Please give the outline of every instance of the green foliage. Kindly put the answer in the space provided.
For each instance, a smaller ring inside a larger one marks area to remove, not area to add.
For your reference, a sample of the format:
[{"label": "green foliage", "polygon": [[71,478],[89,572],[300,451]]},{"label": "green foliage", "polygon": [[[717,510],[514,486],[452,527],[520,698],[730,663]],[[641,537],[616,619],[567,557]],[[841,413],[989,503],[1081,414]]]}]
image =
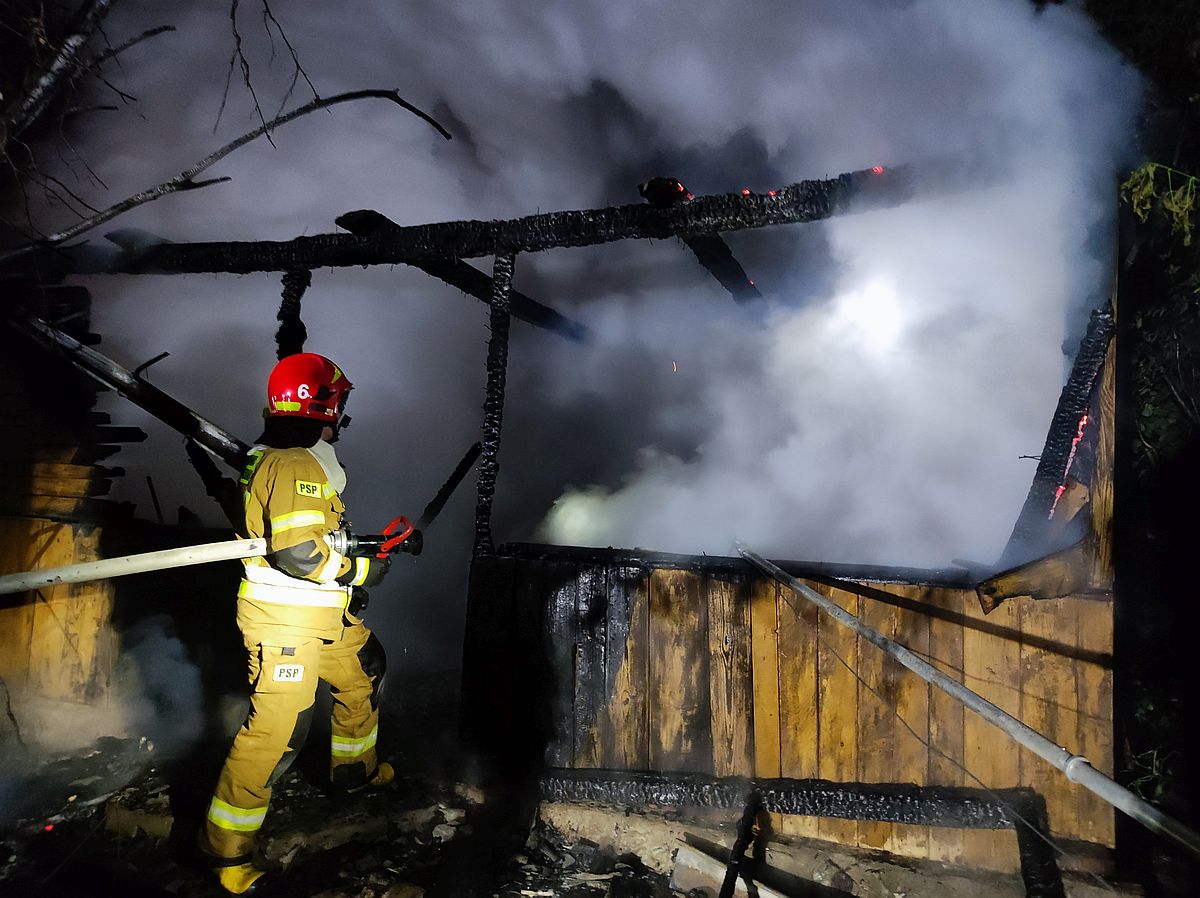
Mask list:
[{"label": "green foliage", "polygon": [[1196,204],[1197,177],[1159,163],[1149,162],[1131,172],[1129,177],[1121,186],[1121,194],[1130,204],[1134,212],[1142,222],[1148,221],[1156,199],[1171,221],[1172,231],[1181,237],[1184,246],[1191,246],[1194,225],[1193,221]]},{"label": "green foliage", "polygon": [[1185,268],[1168,258],[1163,260],[1167,291],[1154,303],[1145,303],[1135,312],[1134,385],[1139,443],[1134,456],[1139,473],[1148,479],[1160,463],[1177,455],[1200,431],[1200,274],[1191,266]]},{"label": "green foliage", "polygon": [[1157,748],[1128,757],[1127,771],[1129,775],[1128,788],[1146,801],[1157,803],[1161,800],[1168,789],[1175,773],[1175,767],[1181,757],[1181,752],[1174,750],[1162,752]]}]

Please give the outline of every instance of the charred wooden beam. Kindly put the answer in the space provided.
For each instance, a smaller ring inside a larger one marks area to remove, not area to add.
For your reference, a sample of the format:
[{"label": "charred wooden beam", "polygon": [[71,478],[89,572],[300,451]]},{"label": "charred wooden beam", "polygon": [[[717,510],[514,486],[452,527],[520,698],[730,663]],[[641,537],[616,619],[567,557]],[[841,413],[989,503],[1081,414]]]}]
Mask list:
[{"label": "charred wooden beam", "polygon": [[[36,317],[24,318],[9,317],[7,321],[11,327],[49,352],[58,355],[103,385],[114,390],[180,433],[193,439],[236,470],[241,470],[250,447],[145,380],[133,376],[131,372],[111,359],[88,347]],[[136,428],[98,427],[96,431],[109,433],[111,438],[127,440],[136,438],[135,429],[143,440],[146,435]]]},{"label": "charred wooden beam", "polygon": [[[726,241],[719,235],[710,233],[681,238],[701,264],[730,294],[738,302],[761,298],[761,293],[734,256]],[[678,178],[659,176],[638,185],[639,193],[653,206],[660,208],[672,208],[692,201],[695,197]],[[742,196],[750,196],[750,191],[742,190]],[[775,195],[773,190],[768,196]]]},{"label": "charred wooden beam", "polygon": [[1027,596],[1034,599],[1048,599],[1076,595],[1091,591],[1092,567],[1092,548],[1090,540],[1085,539],[1068,547],[1033,561],[993,575],[977,585],[976,590],[982,610],[987,614],[1005,600],[1021,596]]},{"label": "charred wooden beam", "polygon": [[[412,263],[415,267],[439,279],[486,304],[491,304],[494,289],[493,279],[462,259],[438,259]],[[510,290],[510,312],[513,317],[552,331],[575,341],[582,341],[588,336],[586,327],[516,290]],[[356,210],[338,217],[334,222],[340,227],[358,236],[394,233],[403,227],[375,211],[371,210]]]},{"label": "charred wooden beam", "polygon": [[498,470],[498,462],[505,396],[509,325],[509,297],[515,261],[514,254],[496,256],[493,268],[493,283],[494,289],[490,310],[491,335],[486,363],[487,379],[482,430],[482,452],[479,466],[475,525],[474,558],[494,554],[491,526],[491,515]]},{"label": "charred wooden beam", "polygon": [[736,302],[744,302],[761,298],[762,294],[733,254],[731,249],[723,238],[715,233],[682,238],[704,268],[730,293]]},{"label": "charred wooden beam", "polygon": [[1088,412],[1097,378],[1103,366],[1107,351],[1115,330],[1114,313],[1107,301],[1102,307],[1094,310],[1074,361],[1070,375],[1061,393],[1029,492],[1000,560],[1000,567],[1011,568],[1028,561],[1052,547],[1046,545],[1049,523],[1059,488],[1065,485],[1069,462],[1082,418]]},{"label": "charred wooden beam", "polygon": [[860,170],[829,179],[805,180],[779,189],[775,196],[728,194],[698,197],[685,205],[664,210],[643,204],[540,214],[515,219],[487,221],[471,220],[402,227],[393,232],[368,236],[329,234],[299,237],[286,241],[166,243],[149,247],[140,252],[101,256],[74,248],[57,247],[44,253],[50,267],[61,270],[61,260],[73,264],[76,273],[239,273],[403,263],[477,257],[602,244],[627,239],[661,239],[821,220],[848,211],[901,204],[911,197],[911,171],[906,167]]},{"label": "charred wooden beam", "polygon": [[1045,799],[1028,788],[989,789],[885,783],[836,783],[824,780],[779,778],[771,779],[718,778],[689,774],[658,774],[592,769],[557,769],[545,771],[539,781],[543,801],[592,801],[624,807],[648,807],[742,809],[751,790],[759,792],[764,810],[773,813],[974,829],[1016,829],[1022,876],[1028,897],[1061,898],[1065,893],[1049,828]]}]

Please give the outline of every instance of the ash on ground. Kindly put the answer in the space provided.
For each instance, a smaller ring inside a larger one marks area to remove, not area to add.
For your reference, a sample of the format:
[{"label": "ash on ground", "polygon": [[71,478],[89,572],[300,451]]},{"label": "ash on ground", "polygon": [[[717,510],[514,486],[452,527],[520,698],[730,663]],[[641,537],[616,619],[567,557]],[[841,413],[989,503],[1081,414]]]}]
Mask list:
[{"label": "ash on ground", "polygon": [[[620,856],[585,840],[570,844],[549,826],[534,822],[536,804],[519,801],[514,793],[492,792],[427,773],[406,775],[401,761],[398,780],[386,790],[335,796],[323,786],[316,766],[300,763],[277,785],[259,843],[262,864],[276,869],[255,895],[297,898],[417,898],[421,896],[466,895],[532,898],[539,896],[668,898],[673,895],[665,877],[647,869],[635,855]],[[207,898],[223,895],[210,870],[199,862],[194,845],[213,775],[186,759],[161,764],[145,740],[104,739],[90,750],[51,763],[18,787],[20,815],[0,823],[0,893],[27,896],[69,894],[72,898],[156,896]],[[496,808],[501,808],[507,836],[497,837]]]}]

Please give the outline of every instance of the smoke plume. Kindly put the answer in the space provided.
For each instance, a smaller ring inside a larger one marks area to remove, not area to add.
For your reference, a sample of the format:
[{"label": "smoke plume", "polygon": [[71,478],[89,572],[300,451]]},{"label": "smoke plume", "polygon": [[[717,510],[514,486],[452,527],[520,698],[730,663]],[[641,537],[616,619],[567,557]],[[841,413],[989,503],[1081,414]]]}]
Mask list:
[{"label": "smoke plume", "polygon": [[[1040,14],[1019,0],[845,0],[839,3],[610,4],[574,3],[293,5],[275,10],[321,93],[392,85],[454,130],[451,144],[389,104],[357,104],[303,119],[239,151],[211,172],[234,182],[158,201],[120,220],[172,240],[277,239],[330,231],[337,214],[369,207],[405,224],[637,202],[636,183],[656,174],[680,177],[695,194],[754,188],[904,161],[955,174],[941,190],[905,207],[728,237],[766,299],[738,307],[677,241],[629,243],[519,257],[515,287],[586,322],[596,337],[585,347],[515,324],[495,526],[497,537],[727,554],[735,535],[771,556],[918,565],[997,556],[1024,497],[1047,426],[1064,374],[1063,344],[1077,340],[1079,313],[1104,292],[1111,263],[1104,240],[1115,213],[1114,168],[1125,154],[1140,83],[1079,11],[1055,6]],[[309,349],[334,357],[354,380],[353,427],[338,448],[351,476],[347,499],[356,527],[370,531],[400,512],[418,513],[477,434],[484,383],[487,308],[416,270],[318,270],[303,305]],[[169,349],[173,356],[151,370],[154,382],[246,439],[257,435],[264,379],[273,362],[277,275],[89,278],[104,349],[131,365]],[[142,98],[137,111],[76,141],[117,197],[165,178],[257,122],[235,74],[228,107],[213,134],[232,39],[222,4],[126,2],[111,17],[109,33],[134,33],[169,17],[180,31],[127,63],[120,77]],[[429,533],[427,553],[376,593],[371,618],[397,664],[450,667],[457,662],[473,503],[465,488]],[[146,427],[152,439],[122,453],[128,470],[153,473],[166,505],[185,503],[217,523],[172,434],[117,403],[114,417]],[[290,73],[250,14],[242,24],[258,94],[279,102]],[[129,477],[125,496],[143,502],[141,475]]]}]

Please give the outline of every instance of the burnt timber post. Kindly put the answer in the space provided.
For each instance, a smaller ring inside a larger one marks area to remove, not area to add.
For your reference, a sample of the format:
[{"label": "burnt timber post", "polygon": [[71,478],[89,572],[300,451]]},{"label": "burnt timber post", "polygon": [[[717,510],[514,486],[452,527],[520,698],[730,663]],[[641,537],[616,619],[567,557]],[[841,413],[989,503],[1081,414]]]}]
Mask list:
[{"label": "burnt timber post", "polygon": [[496,255],[493,267],[493,294],[490,306],[490,337],[486,364],[487,378],[482,429],[482,452],[479,468],[473,558],[495,554],[491,530],[491,514],[498,471],[498,459],[503,415],[510,318],[510,299],[515,253]]}]

